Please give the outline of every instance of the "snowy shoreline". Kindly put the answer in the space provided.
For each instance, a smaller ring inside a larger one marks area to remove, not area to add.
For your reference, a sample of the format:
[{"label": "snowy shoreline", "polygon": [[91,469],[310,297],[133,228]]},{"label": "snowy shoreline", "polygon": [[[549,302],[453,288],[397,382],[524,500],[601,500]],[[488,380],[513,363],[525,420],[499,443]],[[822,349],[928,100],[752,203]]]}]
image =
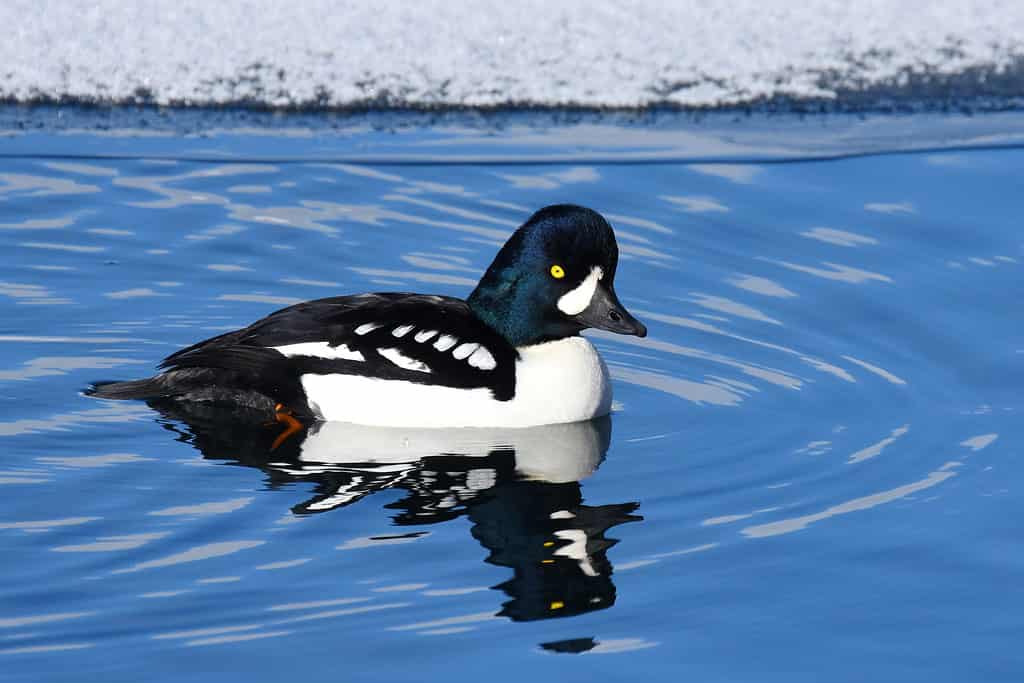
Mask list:
[{"label": "snowy shoreline", "polygon": [[823,0],[757,2],[753,0],[592,3],[577,1],[460,2],[376,3],[367,1],[305,0],[287,5],[269,0],[182,1],[174,4],[152,0],[11,0],[0,5],[0,24],[14,28],[0,44],[0,100],[10,103],[54,102],[204,106],[244,105],[257,108],[346,110],[370,107],[429,109],[518,107],[614,109],[661,107],[712,109],[772,103],[814,103],[848,110],[896,100],[1019,98],[1024,91],[1024,3],[988,0],[951,3]]}]

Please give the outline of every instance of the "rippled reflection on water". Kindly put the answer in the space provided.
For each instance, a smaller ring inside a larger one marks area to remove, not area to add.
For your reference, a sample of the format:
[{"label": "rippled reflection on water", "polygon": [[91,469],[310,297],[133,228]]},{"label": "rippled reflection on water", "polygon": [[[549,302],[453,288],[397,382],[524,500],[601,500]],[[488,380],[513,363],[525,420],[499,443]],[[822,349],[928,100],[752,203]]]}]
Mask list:
[{"label": "rippled reflection on water", "polygon": [[[629,677],[639,669],[658,676],[793,678],[1004,678],[1023,667],[1015,643],[1021,609],[1011,581],[1023,560],[1015,545],[1024,327],[1017,298],[1021,290],[1020,151],[998,151],[769,165],[428,166],[7,160],[0,176],[0,238],[6,257],[0,278],[0,440],[0,539],[5,551],[0,609],[0,661],[14,677],[69,679],[84,669],[127,681],[235,671],[266,679],[343,670],[360,679],[397,680],[413,665],[435,677]],[[617,283],[624,302],[651,327],[647,340],[594,334],[616,381],[616,409],[610,421],[527,430],[393,431],[320,424],[274,450],[275,428],[243,428],[215,415],[86,399],[78,393],[91,380],[138,377],[179,346],[248,322],[284,304],[345,292],[407,289],[465,296],[506,235],[533,209],[559,200],[583,203],[605,212],[616,227],[623,258]],[[560,655],[633,653],[594,660]]]}]

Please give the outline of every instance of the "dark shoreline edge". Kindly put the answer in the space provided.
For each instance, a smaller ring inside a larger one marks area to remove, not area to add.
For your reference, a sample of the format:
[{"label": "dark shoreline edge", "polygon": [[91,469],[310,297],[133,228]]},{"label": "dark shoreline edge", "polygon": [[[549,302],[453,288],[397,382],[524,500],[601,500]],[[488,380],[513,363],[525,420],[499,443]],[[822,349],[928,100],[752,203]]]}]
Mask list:
[{"label": "dark shoreline edge", "polygon": [[491,106],[391,103],[381,99],[334,107],[313,102],[279,107],[263,102],[242,100],[223,103],[178,103],[163,105],[144,100],[111,101],[72,97],[40,97],[29,102],[0,98],[0,132],[41,130],[144,128],[187,134],[232,127],[257,127],[272,130],[284,127],[309,126],[327,130],[368,124],[378,130],[456,125],[499,130],[506,125],[571,125],[585,123],[638,126],[660,125],[668,122],[698,124],[706,121],[741,120],[751,118],[817,118],[859,116],[933,114],[982,115],[1009,112],[1024,112],[1024,83],[1018,95],[956,95],[947,97],[873,96],[863,92],[836,100],[774,97],[744,104],[709,107],[692,107],[663,103],[639,107],[595,107],[572,104],[558,105],[513,102]]},{"label": "dark shoreline edge", "polygon": [[73,159],[155,159],[216,163],[243,161],[258,163],[339,163],[381,165],[461,164],[466,165],[697,163],[784,163],[790,161],[822,161],[866,155],[965,151],[1024,147],[1024,96],[1020,101],[1001,99],[992,106],[950,109],[926,101],[920,108],[841,111],[837,108],[812,112],[787,108],[692,110],[659,107],[640,110],[604,110],[557,108],[413,110],[409,109],[369,109],[365,111],[263,111],[233,107],[186,107],[71,105],[0,105],[0,158]]},{"label": "dark shoreline edge", "polygon": [[[1018,56],[1005,65],[978,65],[947,74],[933,68],[924,70],[907,67],[882,82],[850,82],[850,78],[839,70],[818,70],[815,74],[819,88],[835,92],[835,98],[785,96],[740,96],[736,102],[718,105],[680,105],[667,98],[701,84],[696,82],[663,83],[649,88],[650,100],[639,106],[586,106],[570,100],[558,102],[507,101],[492,105],[467,105],[445,101],[440,93],[436,101],[410,100],[407,94],[378,89],[368,91],[365,97],[337,103],[327,86],[317,86],[315,97],[278,104],[246,96],[226,100],[182,99],[162,102],[157,92],[140,86],[130,97],[118,99],[87,96],[64,96],[41,92],[20,99],[0,90],[0,109],[13,108],[24,113],[70,107],[98,112],[127,108],[150,112],[209,111],[276,115],[330,115],[342,117],[397,115],[408,121],[421,120],[420,125],[433,125],[429,117],[456,115],[466,117],[501,118],[515,113],[554,117],[605,117],[642,121],[651,117],[686,116],[697,118],[709,114],[741,115],[902,114],[932,112],[975,114],[1024,110],[1024,56]],[[225,79],[215,84],[231,88],[235,81]],[[0,117],[0,130],[7,126],[10,116]],[[279,100],[281,93],[269,87],[267,92]],[[246,89],[252,91],[251,78],[246,78]]]}]

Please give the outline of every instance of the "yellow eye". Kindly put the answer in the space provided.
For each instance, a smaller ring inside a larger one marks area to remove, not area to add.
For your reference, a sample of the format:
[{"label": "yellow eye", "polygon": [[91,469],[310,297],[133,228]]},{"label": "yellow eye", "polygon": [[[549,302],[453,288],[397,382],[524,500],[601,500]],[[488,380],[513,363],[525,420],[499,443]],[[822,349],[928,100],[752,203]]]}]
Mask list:
[{"label": "yellow eye", "polygon": [[564,278],[565,274],[564,270],[561,266],[556,264],[551,266],[550,271],[551,276],[556,279],[560,279]]}]

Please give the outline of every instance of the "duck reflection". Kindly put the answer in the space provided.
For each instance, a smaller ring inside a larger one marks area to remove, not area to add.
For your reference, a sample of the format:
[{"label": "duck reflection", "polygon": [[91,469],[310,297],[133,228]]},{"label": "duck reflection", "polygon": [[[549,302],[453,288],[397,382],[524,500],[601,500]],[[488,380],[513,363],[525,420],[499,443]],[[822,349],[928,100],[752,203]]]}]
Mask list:
[{"label": "duck reflection", "polygon": [[449,430],[378,428],[339,423],[314,423],[275,447],[281,428],[276,425],[254,428],[253,421],[211,406],[152,403],[166,427],[200,450],[204,457],[262,469],[272,487],[301,481],[315,484],[315,495],[291,509],[300,516],[343,508],[377,491],[390,488],[403,489],[408,495],[386,507],[395,511],[394,522],[401,526],[439,523],[465,515],[472,521],[471,535],[489,551],[487,562],[513,569],[513,578],[495,587],[510,596],[499,614],[520,621],[569,616],[612,606],[616,593],[607,552],[617,541],[604,536],[613,526],[643,519],[633,513],[638,503],[585,506],[579,482],[597,470],[609,446],[612,424],[608,417],[588,422],[519,429],[463,429]]}]

